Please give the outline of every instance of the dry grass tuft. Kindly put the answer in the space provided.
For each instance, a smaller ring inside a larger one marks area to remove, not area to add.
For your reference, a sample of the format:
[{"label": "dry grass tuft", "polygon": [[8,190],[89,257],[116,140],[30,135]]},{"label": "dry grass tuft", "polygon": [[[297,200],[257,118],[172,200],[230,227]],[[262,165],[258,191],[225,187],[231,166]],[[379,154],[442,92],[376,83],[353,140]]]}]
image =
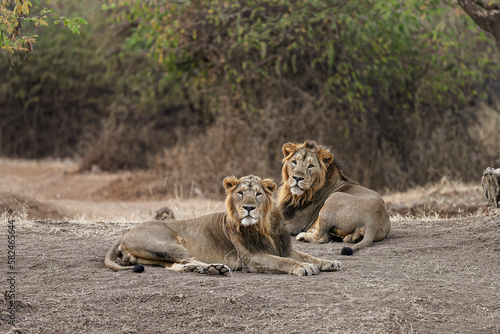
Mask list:
[{"label": "dry grass tuft", "polygon": [[464,183],[456,181],[450,181],[446,178],[442,178],[441,182],[414,188],[404,192],[396,192],[387,194],[383,196],[391,212],[395,215],[406,215],[426,217],[438,217],[442,218],[451,217],[463,217],[473,214],[484,214],[487,210],[487,202],[484,196],[480,183]]}]

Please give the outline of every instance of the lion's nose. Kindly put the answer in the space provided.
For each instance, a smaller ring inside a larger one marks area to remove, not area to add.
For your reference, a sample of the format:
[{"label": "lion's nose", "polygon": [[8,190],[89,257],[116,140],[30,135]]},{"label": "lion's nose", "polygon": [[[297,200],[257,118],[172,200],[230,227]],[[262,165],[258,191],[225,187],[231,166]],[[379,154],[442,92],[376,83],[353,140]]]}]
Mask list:
[{"label": "lion's nose", "polygon": [[247,210],[248,214],[249,213],[253,210],[255,210],[256,207],[254,206],[246,205],[248,206],[243,206],[244,209]]},{"label": "lion's nose", "polygon": [[295,182],[299,182],[303,180],[305,179],[302,177],[297,176],[293,176],[293,178],[297,181]]}]

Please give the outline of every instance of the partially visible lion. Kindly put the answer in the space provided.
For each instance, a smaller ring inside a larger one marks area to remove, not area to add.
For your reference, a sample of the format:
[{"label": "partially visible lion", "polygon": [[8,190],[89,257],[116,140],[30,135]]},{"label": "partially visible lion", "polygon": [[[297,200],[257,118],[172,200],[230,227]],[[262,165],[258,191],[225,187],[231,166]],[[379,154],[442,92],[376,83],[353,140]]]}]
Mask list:
[{"label": "partially visible lion", "polygon": [[279,205],[283,212],[287,229],[298,240],[314,243],[325,243],[340,238],[345,242],[356,243],[351,247],[343,247],[341,255],[351,255],[356,251],[386,237],[390,230],[390,220],[386,205],[382,198],[375,192],[359,185],[345,176],[329,150],[310,140],[300,144],[287,143],[283,145],[282,150],[284,155],[282,173],[282,184],[279,190]]},{"label": "partially visible lion", "polygon": [[241,178],[227,177],[222,181],[227,193],[226,204],[227,212],[208,215],[189,220],[179,221],[151,221],[142,223],[127,233],[113,245],[106,255],[105,264],[108,268],[115,270],[133,269],[133,266],[122,266],[114,261],[120,256],[126,264],[140,264],[159,265],[169,269],[181,272],[192,272],[227,275],[232,270],[243,270],[252,272],[285,273],[301,276],[315,275],[320,271],[332,271],[340,269],[340,263],[316,258],[310,255],[293,250],[289,234],[281,223],[282,219],[281,213],[273,203],[272,196],[278,186],[270,179],[262,179],[252,175]]},{"label": "partially visible lion", "polygon": [[176,218],[173,211],[170,208],[166,207],[162,207],[156,211],[155,220],[175,220]]},{"label": "partially visible lion", "polygon": [[499,208],[500,194],[500,168],[496,169],[489,167],[483,171],[483,175],[481,179],[481,184],[485,195],[488,200],[489,204],[496,208]]}]

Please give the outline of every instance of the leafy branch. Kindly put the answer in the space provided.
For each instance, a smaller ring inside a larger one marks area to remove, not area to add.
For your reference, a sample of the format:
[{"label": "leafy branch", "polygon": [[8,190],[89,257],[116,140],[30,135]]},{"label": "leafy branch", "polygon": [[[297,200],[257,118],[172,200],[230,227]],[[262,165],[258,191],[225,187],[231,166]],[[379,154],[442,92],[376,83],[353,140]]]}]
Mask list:
[{"label": "leafy branch", "polygon": [[[37,42],[38,35],[38,31],[41,26],[49,26],[48,20],[56,16],[53,9],[45,8],[42,9],[34,5],[28,0],[0,0],[0,50],[12,54],[19,52],[33,52],[35,43]],[[68,28],[74,33],[79,33],[82,25],[87,23],[84,19],[79,17],[71,18],[61,16],[52,22],[56,25],[61,23]],[[35,32],[24,35],[25,25],[28,21],[35,26]]]}]

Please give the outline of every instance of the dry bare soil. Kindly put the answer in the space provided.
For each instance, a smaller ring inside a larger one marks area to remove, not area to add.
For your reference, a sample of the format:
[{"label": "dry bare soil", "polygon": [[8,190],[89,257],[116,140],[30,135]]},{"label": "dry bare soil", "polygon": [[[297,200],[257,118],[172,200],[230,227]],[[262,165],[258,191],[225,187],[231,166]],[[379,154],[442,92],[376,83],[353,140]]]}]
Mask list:
[{"label": "dry bare soil", "polygon": [[[158,267],[147,267],[144,273],[114,272],[103,266],[104,255],[117,238],[141,221],[150,218],[158,207],[168,205],[183,219],[224,209],[221,202],[197,198],[158,199],[154,197],[125,202],[102,197],[113,180],[127,178],[129,174],[72,174],[70,166],[60,163],[42,163],[1,160],[0,165],[0,215],[1,291],[12,289],[7,280],[15,275],[15,298],[9,298],[8,293],[0,297],[0,333],[189,333],[193,332],[240,333],[365,333],[500,333],[500,218],[497,212],[487,209],[478,186],[455,187],[449,184],[405,194],[393,194],[385,198],[394,210],[391,233],[387,239],[348,257],[339,255],[342,243],[316,245],[294,242],[294,248],[320,257],[342,261],[342,271],[306,277],[235,272],[229,277],[174,273]],[[421,204],[434,197],[434,205],[445,203],[447,213],[455,205],[455,213],[474,212],[441,219],[429,212],[416,216],[400,216],[395,210],[411,212],[411,203]],[[15,274],[7,267],[9,219],[14,219],[16,261]],[[15,326],[8,324],[10,301],[16,303]]]}]

